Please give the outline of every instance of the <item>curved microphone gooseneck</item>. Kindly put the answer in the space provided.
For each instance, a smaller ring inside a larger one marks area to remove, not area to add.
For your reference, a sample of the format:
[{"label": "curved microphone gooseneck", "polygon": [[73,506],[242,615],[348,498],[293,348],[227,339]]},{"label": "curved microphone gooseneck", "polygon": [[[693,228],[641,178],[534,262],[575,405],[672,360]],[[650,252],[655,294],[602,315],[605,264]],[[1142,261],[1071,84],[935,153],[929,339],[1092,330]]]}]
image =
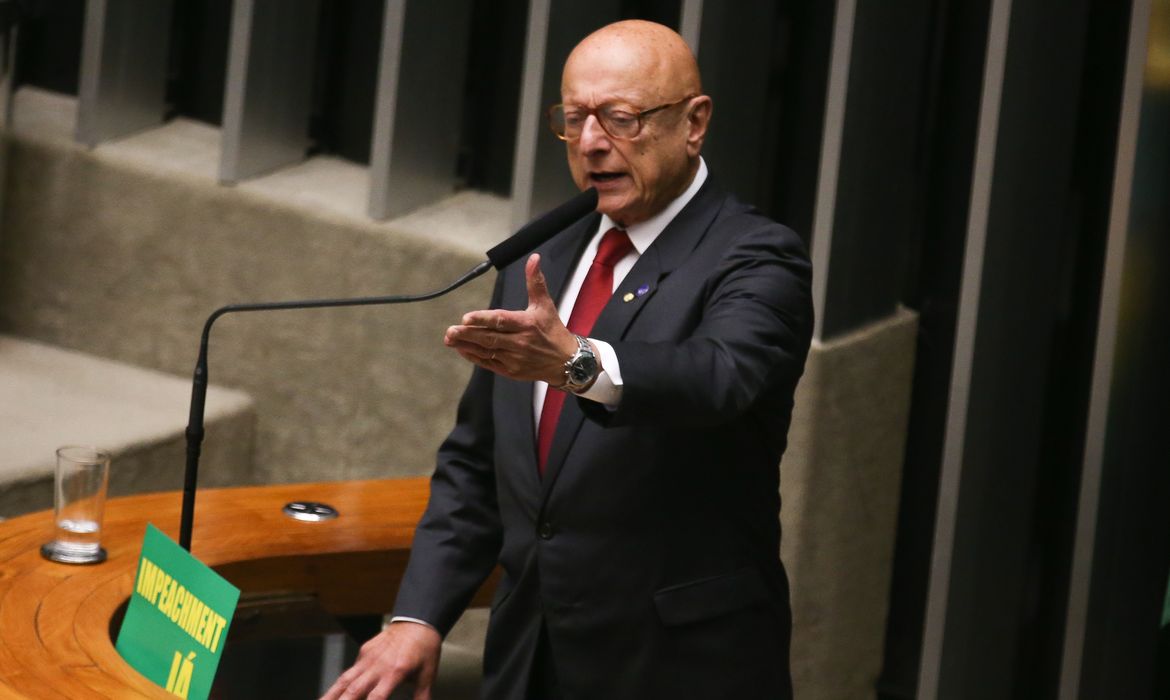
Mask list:
[{"label": "curved microphone gooseneck", "polygon": [[208,346],[212,325],[220,316],[240,312],[399,304],[430,300],[444,295],[479,277],[491,268],[502,269],[569,226],[596,208],[598,197],[596,189],[590,188],[531,222],[487,252],[487,259],[479,263],[446,287],[423,294],[231,304],[217,309],[210,314],[203,326],[198,357],[194,372],[188,424],[186,430],[186,461],[180,529],[180,546],[190,552],[199,459],[204,432],[204,412],[208,381]]}]

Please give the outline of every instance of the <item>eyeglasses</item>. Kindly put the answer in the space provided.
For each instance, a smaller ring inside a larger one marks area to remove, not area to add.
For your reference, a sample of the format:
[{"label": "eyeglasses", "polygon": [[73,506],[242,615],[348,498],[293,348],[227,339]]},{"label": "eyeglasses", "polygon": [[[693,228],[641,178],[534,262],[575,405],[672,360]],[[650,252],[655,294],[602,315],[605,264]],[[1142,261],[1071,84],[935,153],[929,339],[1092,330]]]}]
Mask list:
[{"label": "eyeglasses", "polygon": [[559,138],[566,141],[574,141],[580,138],[583,127],[589,115],[594,115],[603,129],[610,137],[624,140],[636,138],[641,130],[646,117],[658,112],[681,104],[697,96],[692,94],[670,103],[639,111],[628,105],[620,104],[607,104],[594,108],[561,104],[552,105],[548,110],[549,125],[554,134]]}]

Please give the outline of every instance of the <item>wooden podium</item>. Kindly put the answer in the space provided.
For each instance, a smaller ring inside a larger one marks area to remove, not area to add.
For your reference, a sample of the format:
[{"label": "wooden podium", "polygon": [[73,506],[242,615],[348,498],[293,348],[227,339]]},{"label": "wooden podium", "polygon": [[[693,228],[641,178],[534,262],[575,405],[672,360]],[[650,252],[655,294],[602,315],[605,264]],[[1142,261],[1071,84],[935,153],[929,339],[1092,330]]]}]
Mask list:
[{"label": "wooden podium", "polygon": [[[414,529],[427,503],[428,479],[404,479],[319,483],[201,490],[197,497],[192,553],[241,589],[242,597],[267,594],[311,597],[327,612],[338,616],[384,614],[391,608],[407,561]],[[58,564],[41,558],[40,545],[52,538],[52,511],[39,512],[0,523],[0,698],[66,698],[70,700],[121,698],[174,698],[133,670],[114,649],[117,629],[111,627],[131,593],[146,522],[150,522],[177,541],[181,493],[176,491],[112,499],[107,503],[102,543],[110,556],[105,563],[86,566]],[[339,510],[341,516],[328,522],[302,522],[283,515],[282,505],[295,500],[326,502]],[[490,581],[473,604],[485,605],[492,586]]]}]

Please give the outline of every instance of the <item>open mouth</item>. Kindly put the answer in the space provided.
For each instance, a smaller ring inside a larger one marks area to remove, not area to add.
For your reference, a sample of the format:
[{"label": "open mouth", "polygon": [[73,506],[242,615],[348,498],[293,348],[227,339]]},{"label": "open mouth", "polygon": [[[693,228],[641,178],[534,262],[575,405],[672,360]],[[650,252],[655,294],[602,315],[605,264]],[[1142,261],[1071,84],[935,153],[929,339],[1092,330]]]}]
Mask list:
[{"label": "open mouth", "polygon": [[611,172],[595,172],[590,174],[590,178],[598,182],[607,182],[615,180],[623,176],[623,173]]}]

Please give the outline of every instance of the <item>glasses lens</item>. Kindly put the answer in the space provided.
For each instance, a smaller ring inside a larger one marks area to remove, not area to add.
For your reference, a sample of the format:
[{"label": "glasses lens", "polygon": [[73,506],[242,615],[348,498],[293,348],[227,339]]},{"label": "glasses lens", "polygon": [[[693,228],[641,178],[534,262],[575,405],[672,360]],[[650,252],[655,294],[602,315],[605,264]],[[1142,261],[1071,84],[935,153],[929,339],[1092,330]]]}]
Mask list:
[{"label": "glasses lens", "polygon": [[565,123],[565,114],[563,105],[554,105],[548,110],[549,126],[553,133],[560,138],[566,138]]},{"label": "glasses lens", "polygon": [[639,121],[638,114],[624,107],[604,107],[598,114],[600,120],[607,133],[617,138],[633,138],[639,133]]},{"label": "glasses lens", "polygon": [[580,138],[585,122],[591,114],[595,116],[606,133],[611,137],[629,139],[636,137],[640,131],[641,121],[638,113],[625,106],[608,106],[595,110],[571,106],[567,107],[559,104],[550,107],[548,114],[550,130],[561,139],[572,140]]}]

